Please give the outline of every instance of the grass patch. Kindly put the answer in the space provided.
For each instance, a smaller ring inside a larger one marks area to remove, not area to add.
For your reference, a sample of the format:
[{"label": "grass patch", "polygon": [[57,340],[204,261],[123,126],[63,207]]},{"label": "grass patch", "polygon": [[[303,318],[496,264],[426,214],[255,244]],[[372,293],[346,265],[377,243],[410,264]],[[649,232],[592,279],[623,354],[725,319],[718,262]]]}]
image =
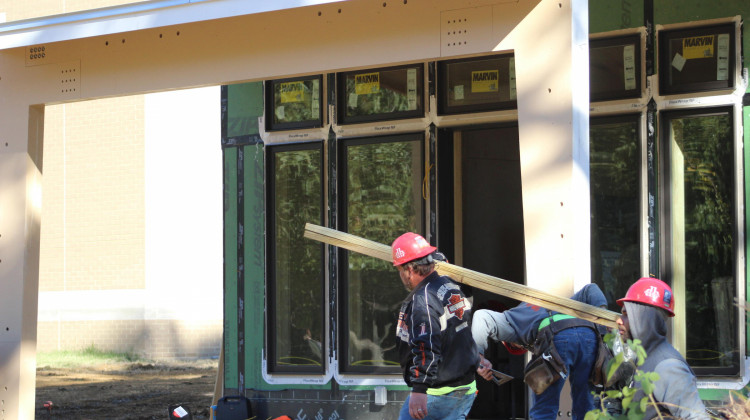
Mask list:
[{"label": "grass patch", "polygon": [[83,350],[66,350],[37,353],[37,367],[63,368],[67,368],[83,366],[89,366],[101,364],[144,361],[141,357],[133,353],[120,353],[98,349],[93,344]]}]

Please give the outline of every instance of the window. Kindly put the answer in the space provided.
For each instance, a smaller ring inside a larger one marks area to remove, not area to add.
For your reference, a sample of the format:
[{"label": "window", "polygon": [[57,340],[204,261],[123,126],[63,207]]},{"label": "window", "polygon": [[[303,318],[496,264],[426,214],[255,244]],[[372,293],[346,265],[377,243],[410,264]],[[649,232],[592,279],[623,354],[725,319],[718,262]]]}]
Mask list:
[{"label": "window", "polygon": [[516,108],[515,60],[513,54],[507,54],[477,59],[444,61],[438,63],[438,84],[439,88],[438,109],[440,114],[451,114]]},{"label": "window", "polygon": [[277,372],[324,372],[325,343],[324,244],[303,239],[304,226],[307,222],[323,225],[323,149],[322,142],[268,147],[268,170],[267,175],[268,189],[267,239],[268,305],[268,334],[269,370]]},{"label": "window", "polygon": [[424,89],[423,63],[412,65],[361,71],[341,73],[337,75],[337,84],[339,112],[339,122],[343,124],[395,119],[423,117],[425,112],[423,103]]},{"label": "window", "polygon": [[732,107],[668,112],[663,113],[662,136],[662,188],[666,198],[662,199],[666,214],[664,238],[667,244],[664,271],[676,298],[676,334],[673,343],[678,349],[684,350],[689,363],[699,375],[737,375],[740,369],[738,310],[732,299],[737,296],[736,249],[737,224],[735,182],[735,151]]},{"label": "window", "polygon": [[638,35],[632,36],[591,40],[589,57],[590,65],[590,95],[592,101],[599,101],[641,97],[641,76],[640,39]]},{"label": "window", "polygon": [[668,94],[725,89],[732,88],[735,75],[735,28],[732,24],[703,28],[659,32],[659,86],[661,94]]},{"label": "window", "polygon": [[610,310],[619,312],[620,308],[615,301],[625,295],[630,285],[640,277],[641,269],[640,254],[640,183],[641,153],[639,145],[639,115],[592,118],[590,122],[590,161],[591,247],[592,281],[600,286],[607,298]]},{"label": "window", "polygon": [[[408,231],[422,233],[424,229],[424,201],[422,195],[422,181],[424,174],[424,134],[342,140],[340,144],[341,174],[338,178],[342,184],[340,189],[341,213],[340,229],[361,237],[389,245],[400,234]],[[396,347],[395,324],[401,303],[407,294],[392,264],[356,253],[341,250],[339,263],[342,301],[340,337],[342,370],[352,372],[399,373],[399,360]]]},{"label": "window", "polygon": [[274,130],[322,127],[322,76],[311,76],[302,78],[266,81],[266,130]]}]

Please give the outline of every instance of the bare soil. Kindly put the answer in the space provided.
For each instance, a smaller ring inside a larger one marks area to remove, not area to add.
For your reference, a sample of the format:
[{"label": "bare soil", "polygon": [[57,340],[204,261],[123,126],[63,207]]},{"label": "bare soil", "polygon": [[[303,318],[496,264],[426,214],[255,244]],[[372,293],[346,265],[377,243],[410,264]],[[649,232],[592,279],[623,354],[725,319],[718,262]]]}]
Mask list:
[{"label": "bare soil", "polygon": [[[128,362],[78,368],[60,368],[38,367],[36,382],[36,419],[74,419],[78,420],[91,419],[169,419],[168,407],[176,403],[188,408],[194,419],[209,419],[218,366],[218,360],[199,360],[187,362]],[[44,408],[47,401],[52,401],[51,409]]]}]

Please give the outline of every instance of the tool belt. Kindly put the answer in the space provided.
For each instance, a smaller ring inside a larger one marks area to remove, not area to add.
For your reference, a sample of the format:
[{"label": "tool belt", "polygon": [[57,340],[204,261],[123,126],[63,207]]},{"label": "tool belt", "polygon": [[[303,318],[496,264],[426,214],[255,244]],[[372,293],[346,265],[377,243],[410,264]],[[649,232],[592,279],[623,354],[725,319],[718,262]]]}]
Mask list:
[{"label": "tool belt", "polygon": [[[533,358],[526,366],[524,372],[524,380],[534,392],[538,395],[545,391],[548,387],[560,379],[566,380],[568,373],[567,369],[563,360],[557,351],[554,344],[554,336],[559,332],[568,328],[581,327],[586,327],[594,330],[600,343],[603,343],[600,335],[593,323],[576,318],[569,318],[556,321],[553,318],[548,326],[544,327],[539,330],[535,341],[533,344]],[[594,380],[592,371],[592,381]]]}]

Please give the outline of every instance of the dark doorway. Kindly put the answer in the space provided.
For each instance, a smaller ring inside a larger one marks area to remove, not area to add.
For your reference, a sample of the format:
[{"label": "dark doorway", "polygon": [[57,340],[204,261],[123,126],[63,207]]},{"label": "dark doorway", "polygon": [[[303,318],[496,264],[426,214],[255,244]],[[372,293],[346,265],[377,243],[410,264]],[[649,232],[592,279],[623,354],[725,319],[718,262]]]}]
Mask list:
[{"label": "dark doorway", "polygon": [[[525,257],[522,194],[518,132],[516,124],[471,130],[444,130],[439,133],[438,159],[440,228],[439,247],[446,251],[450,260],[461,266],[524,285]],[[524,356],[511,356],[502,345],[491,344],[485,355],[497,369],[513,376],[515,380],[498,387],[478,377],[479,394],[470,414],[471,419],[505,419],[526,417],[526,387],[523,381]],[[475,288],[469,291],[473,296],[473,309],[490,309],[500,311],[518,305],[518,301]]]}]

